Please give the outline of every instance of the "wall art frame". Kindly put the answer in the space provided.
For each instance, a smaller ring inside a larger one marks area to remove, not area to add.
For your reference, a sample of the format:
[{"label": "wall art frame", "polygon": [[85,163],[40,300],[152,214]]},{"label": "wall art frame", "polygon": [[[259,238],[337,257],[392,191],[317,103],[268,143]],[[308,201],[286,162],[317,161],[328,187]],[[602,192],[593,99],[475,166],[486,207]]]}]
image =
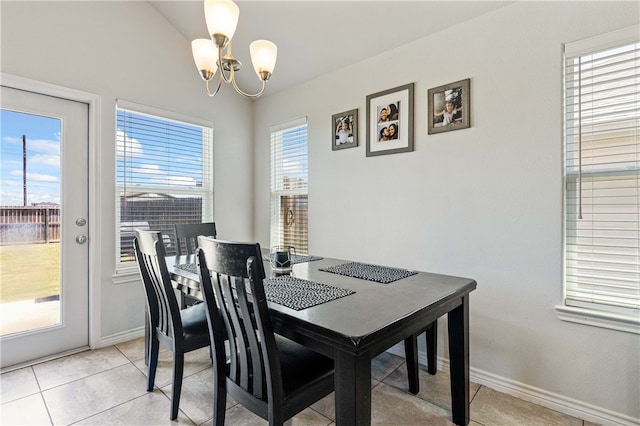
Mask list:
[{"label": "wall art frame", "polygon": [[427,92],[428,110],[427,114],[428,130],[428,135],[468,128],[470,127],[470,79],[466,79],[429,89]]},{"label": "wall art frame", "polygon": [[366,96],[367,122],[366,157],[414,151],[414,145],[414,82]]},{"label": "wall art frame", "polygon": [[332,148],[333,151],[356,147],[358,146],[358,109],[354,109],[332,115],[332,135],[333,133]]}]

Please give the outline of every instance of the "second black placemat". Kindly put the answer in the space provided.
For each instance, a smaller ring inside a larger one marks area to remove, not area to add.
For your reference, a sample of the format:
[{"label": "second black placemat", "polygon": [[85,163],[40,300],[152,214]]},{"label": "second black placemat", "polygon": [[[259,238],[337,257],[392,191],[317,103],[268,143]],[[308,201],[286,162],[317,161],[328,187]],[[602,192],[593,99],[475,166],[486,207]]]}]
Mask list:
[{"label": "second black placemat", "polygon": [[417,272],[404,269],[354,262],[342,264],[320,269],[319,270],[356,278],[387,284],[416,274]]}]

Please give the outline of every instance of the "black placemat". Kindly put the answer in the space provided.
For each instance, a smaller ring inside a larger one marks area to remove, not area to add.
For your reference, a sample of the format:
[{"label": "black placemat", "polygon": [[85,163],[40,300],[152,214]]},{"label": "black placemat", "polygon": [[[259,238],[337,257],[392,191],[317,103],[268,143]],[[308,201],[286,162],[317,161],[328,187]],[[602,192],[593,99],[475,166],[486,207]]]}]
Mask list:
[{"label": "black placemat", "polygon": [[290,308],[296,310],[301,310],[347,296],[355,293],[355,291],[336,287],[321,283],[301,279],[289,276],[281,276],[263,280],[265,293],[267,300]]},{"label": "black placemat", "polygon": [[197,274],[198,274],[198,269],[196,264],[194,263],[188,263],[184,264],[181,264],[175,265],[175,267],[192,273]]},{"label": "black placemat", "polygon": [[[294,264],[314,261],[323,259],[322,258],[322,257],[310,255],[302,255],[292,254],[292,264]],[[264,261],[271,262],[273,261],[273,253],[268,253],[262,255]]]},{"label": "black placemat", "polygon": [[[343,297],[355,293],[355,291],[340,288],[321,283],[300,279],[286,275],[278,277],[265,279],[263,280],[266,298],[270,301],[290,308],[296,310],[301,310]],[[197,265],[192,263],[174,265],[176,267],[195,274],[198,274]]]},{"label": "black placemat", "polygon": [[320,269],[319,270],[356,278],[387,284],[416,274],[417,272],[404,269],[354,262],[342,264]]}]

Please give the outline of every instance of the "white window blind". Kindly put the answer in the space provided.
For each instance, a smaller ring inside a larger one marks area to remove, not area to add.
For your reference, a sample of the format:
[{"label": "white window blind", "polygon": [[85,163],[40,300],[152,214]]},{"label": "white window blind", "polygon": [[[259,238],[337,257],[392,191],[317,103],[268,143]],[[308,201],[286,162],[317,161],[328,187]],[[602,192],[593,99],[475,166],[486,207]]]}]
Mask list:
[{"label": "white window blind", "polygon": [[174,119],[174,114],[119,101],[116,113],[116,253],[117,267],[122,267],[135,260],[133,241],[136,228],[162,231],[168,255],[175,253],[174,223],[195,223],[213,220],[213,131],[212,127]]},{"label": "white window blind", "polygon": [[637,27],[601,37],[565,45],[565,220],[564,287],[565,305],[608,312],[637,321],[640,316],[640,46]]},{"label": "white window blind", "polygon": [[308,254],[308,161],[307,130],[306,117],[275,127],[271,127],[271,246],[293,246],[297,254]]}]

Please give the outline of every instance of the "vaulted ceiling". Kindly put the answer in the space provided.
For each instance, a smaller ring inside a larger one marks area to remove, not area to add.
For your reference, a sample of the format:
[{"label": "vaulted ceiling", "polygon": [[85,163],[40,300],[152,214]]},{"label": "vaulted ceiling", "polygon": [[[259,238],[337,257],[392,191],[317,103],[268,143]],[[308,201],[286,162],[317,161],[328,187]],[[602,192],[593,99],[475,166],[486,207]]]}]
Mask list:
[{"label": "vaulted ceiling", "polygon": [[[269,39],[278,45],[278,59],[266,93],[275,93],[375,55],[381,54],[394,48],[507,5],[513,1],[299,1],[237,1],[240,11],[239,23],[233,40],[233,55],[244,64],[244,68],[237,76],[240,86],[254,92],[261,85],[251,65],[248,46],[254,39]],[[157,1],[148,1],[180,33],[188,40],[208,37],[202,0],[194,1],[189,0]]]}]

